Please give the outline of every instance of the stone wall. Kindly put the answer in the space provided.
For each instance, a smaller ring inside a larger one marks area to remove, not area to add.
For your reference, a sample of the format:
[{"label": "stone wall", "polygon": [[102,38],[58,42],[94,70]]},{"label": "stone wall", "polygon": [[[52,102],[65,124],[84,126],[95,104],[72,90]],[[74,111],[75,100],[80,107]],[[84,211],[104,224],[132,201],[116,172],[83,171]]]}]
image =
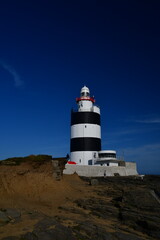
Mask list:
[{"label": "stone wall", "polygon": [[137,171],[137,166],[135,162],[126,162],[126,175],[128,176],[133,175],[137,175],[138,174]]},{"label": "stone wall", "polygon": [[61,180],[63,173],[64,167],[65,169],[65,164],[67,163],[67,159],[65,158],[54,158],[52,159],[53,173],[53,177],[57,180]]},{"label": "stone wall", "polygon": [[64,169],[63,174],[72,174],[76,173],[80,176],[93,177],[100,177],[105,175],[108,176],[126,176],[137,175],[136,163],[130,162],[126,162],[126,166],[125,167],[123,166],[88,166],[74,165],[66,164]]}]

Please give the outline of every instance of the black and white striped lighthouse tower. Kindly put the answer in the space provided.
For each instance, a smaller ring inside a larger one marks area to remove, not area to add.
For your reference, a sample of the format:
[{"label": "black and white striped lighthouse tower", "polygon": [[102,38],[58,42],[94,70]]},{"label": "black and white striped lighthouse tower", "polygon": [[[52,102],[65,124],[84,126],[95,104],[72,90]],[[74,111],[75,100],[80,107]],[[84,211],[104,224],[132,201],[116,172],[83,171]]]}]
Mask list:
[{"label": "black and white striped lighthouse tower", "polygon": [[91,97],[90,98],[90,93],[89,89],[85,86],[81,89],[80,96],[80,97],[76,99],[76,100],[78,107],[78,111],[72,111],[71,116],[71,131],[70,154],[70,160],[74,162],[79,165],[93,165],[96,160],[98,157],[98,153],[101,149],[101,137],[100,114],[100,109],[95,104],[94,106],[95,100],[95,99]]}]

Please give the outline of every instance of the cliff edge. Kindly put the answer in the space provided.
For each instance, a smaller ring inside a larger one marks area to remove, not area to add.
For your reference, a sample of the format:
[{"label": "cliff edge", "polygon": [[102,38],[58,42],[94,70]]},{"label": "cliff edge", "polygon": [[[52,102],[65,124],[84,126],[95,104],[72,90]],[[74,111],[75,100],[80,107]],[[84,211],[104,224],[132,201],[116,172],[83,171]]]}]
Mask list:
[{"label": "cliff edge", "polygon": [[146,176],[142,179],[137,177],[106,177],[92,178],[80,177],[76,174],[68,175],[62,175],[60,179],[56,178],[54,173],[58,171],[56,166],[60,166],[61,172],[65,166],[61,159],[59,163],[53,162],[53,159],[38,161],[22,159],[23,161],[12,159],[12,161],[1,162],[0,167],[0,240],[45,240],[43,239],[51,240],[110,240],[154,240],[159,239],[160,233],[160,176]]}]

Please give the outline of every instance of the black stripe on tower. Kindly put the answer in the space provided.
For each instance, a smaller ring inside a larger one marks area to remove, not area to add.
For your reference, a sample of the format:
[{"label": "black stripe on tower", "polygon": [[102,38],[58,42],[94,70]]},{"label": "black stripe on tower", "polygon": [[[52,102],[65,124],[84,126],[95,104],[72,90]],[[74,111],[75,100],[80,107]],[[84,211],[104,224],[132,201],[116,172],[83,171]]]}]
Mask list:
[{"label": "black stripe on tower", "polygon": [[72,110],[71,115],[71,126],[75,124],[80,124],[84,123],[95,124],[100,125],[100,114],[99,114],[95,112],[73,112]]},{"label": "black stripe on tower", "polygon": [[100,138],[86,137],[84,138],[72,138],[70,144],[70,152],[79,151],[100,151],[101,149],[101,140]]}]

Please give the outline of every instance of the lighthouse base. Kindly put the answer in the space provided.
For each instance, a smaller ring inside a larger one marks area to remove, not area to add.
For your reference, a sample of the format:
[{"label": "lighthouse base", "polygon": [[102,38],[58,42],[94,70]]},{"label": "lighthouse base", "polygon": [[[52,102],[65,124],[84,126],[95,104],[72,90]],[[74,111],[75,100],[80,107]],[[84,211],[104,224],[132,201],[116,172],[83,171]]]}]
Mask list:
[{"label": "lighthouse base", "polygon": [[136,163],[132,162],[125,162],[125,166],[98,166],[94,165],[90,166],[80,165],[74,165],[66,164],[63,173],[64,174],[70,175],[76,173],[80,176],[90,177],[94,177],[111,176],[131,176],[138,175]]}]

